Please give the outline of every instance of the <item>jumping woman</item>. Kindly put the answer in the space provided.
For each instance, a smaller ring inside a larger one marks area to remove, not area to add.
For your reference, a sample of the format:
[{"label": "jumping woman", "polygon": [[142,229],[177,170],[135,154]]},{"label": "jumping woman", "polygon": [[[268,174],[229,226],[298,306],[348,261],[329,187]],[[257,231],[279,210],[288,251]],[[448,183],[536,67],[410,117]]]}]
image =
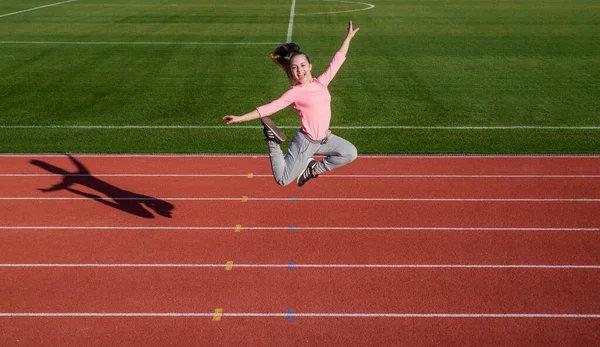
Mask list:
[{"label": "jumping woman", "polygon": [[[329,129],[331,114],[331,96],[327,88],[345,60],[351,41],[360,28],[354,29],[350,20],[346,38],[325,72],[316,78],[312,78],[312,65],[307,55],[295,43],[287,43],[277,48],[271,55],[272,59],[283,68],[292,86],[279,98],[248,113],[241,116],[228,115],[222,118],[229,124],[244,122],[260,118],[264,128],[264,133],[268,146],[273,175],[277,183],[286,186],[296,178],[298,186],[302,186],[309,180],[323,173],[345,165],[356,159],[357,153],[355,146],[346,140],[331,133]],[[284,134],[268,117],[290,105],[297,111],[302,125],[300,129],[293,135],[286,154],[281,151],[280,144],[286,139]],[[314,160],[313,155],[326,156],[322,161],[318,162]]]}]

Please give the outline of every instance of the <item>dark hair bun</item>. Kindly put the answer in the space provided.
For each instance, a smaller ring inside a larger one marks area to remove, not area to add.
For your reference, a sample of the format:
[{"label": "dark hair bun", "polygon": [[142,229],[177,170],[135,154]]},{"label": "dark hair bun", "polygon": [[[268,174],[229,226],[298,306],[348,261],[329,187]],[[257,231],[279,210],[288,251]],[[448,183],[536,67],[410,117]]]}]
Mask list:
[{"label": "dark hair bun", "polygon": [[271,59],[285,70],[289,69],[289,60],[292,54],[300,51],[300,46],[295,43],[291,42],[289,43],[285,43],[277,47],[271,54]]}]

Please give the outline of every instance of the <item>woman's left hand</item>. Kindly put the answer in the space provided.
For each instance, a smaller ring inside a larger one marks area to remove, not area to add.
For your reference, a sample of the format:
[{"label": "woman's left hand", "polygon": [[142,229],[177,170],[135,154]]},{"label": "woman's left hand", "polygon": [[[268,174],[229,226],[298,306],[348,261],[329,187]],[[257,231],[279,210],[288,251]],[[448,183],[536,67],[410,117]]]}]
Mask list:
[{"label": "woman's left hand", "polygon": [[361,29],[359,28],[353,29],[353,25],[352,21],[349,21],[348,27],[348,31],[347,38],[353,38],[356,33]]}]

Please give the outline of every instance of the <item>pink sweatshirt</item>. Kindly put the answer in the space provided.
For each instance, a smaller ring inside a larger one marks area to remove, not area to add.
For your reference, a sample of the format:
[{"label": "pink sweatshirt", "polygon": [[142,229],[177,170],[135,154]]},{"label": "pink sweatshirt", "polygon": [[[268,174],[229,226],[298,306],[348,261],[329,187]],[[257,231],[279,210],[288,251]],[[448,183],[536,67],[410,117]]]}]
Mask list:
[{"label": "pink sweatshirt", "polygon": [[302,131],[308,135],[312,140],[323,140],[328,134],[331,116],[331,97],[327,87],[336,74],[347,57],[338,52],[334,56],[327,70],[317,78],[313,79],[312,83],[294,85],[279,98],[268,104],[258,107],[257,109],[261,117],[266,117],[279,111],[290,105],[297,111],[302,124]]}]

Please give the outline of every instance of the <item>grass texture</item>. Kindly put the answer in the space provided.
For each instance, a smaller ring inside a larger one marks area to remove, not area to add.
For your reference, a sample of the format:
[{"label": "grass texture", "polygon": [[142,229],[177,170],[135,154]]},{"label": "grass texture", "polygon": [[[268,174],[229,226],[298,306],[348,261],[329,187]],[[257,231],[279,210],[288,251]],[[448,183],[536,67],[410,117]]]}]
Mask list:
[{"label": "grass texture", "polygon": [[[353,41],[346,62],[330,86],[332,97],[332,131],[354,143],[362,154],[600,154],[600,16],[600,2],[580,0],[378,0],[344,1],[296,0],[291,37],[312,58],[314,77],[323,72],[344,38],[349,18],[361,29]],[[292,0],[79,0],[24,12],[16,12],[52,4],[52,0],[9,0],[0,2],[0,153],[56,152],[123,153],[266,153],[259,121],[225,127],[221,118],[227,114],[241,115],[280,96],[289,87],[282,71],[268,59],[270,51],[288,38]],[[271,117],[291,136],[300,122],[290,107]]]}]

